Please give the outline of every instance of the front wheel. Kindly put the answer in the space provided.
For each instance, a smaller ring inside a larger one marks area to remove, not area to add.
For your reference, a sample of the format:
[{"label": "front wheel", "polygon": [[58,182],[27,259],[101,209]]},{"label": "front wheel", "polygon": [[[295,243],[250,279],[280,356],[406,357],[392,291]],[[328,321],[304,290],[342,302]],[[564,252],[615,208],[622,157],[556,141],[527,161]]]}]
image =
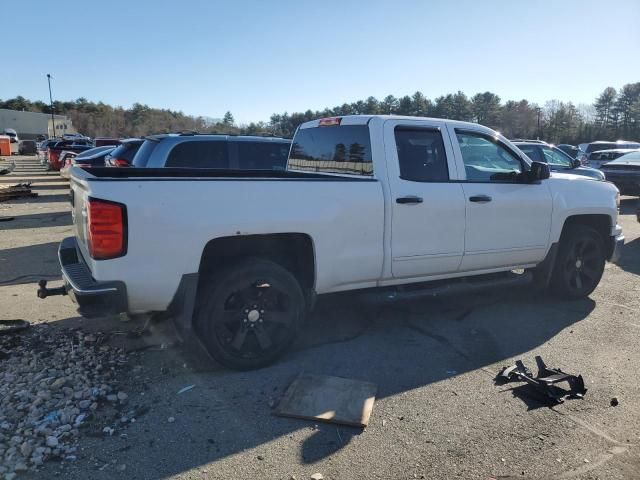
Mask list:
[{"label": "front wheel", "polygon": [[274,262],[268,260],[253,258],[217,273],[205,284],[200,293],[195,322],[195,328],[207,350],[221,365],[238,370],[248,370],[263,367],[273,362],[284,353],[294,340],[305,310],[305,303],[302,290],[296,278],[286,269]]},{"label": "front wheel", "polygon": [[605,263],[605,256],[603,242],[598,232],[591,228],[583,225],[572,225],[563,233],[550,285],[553,293],[561,298],[574,299],[586,297],[595,290],[603,274]]}]

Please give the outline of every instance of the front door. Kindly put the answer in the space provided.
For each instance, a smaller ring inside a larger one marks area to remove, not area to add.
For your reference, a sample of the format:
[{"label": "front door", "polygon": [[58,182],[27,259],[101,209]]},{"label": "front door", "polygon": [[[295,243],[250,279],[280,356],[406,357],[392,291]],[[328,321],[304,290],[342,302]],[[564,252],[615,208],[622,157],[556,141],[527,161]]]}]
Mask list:
[{"label": "front door", "polygon": [[552,207],[551,193],[546,182],[524,183],[520,174],[525,167],[522,159],[508,146],[497,138],[478,131],[458,129],[450,126],[457,154],[459,169],[464,169],[464,179],[461,183],[463,188],[466,210],[465,253],[460,268],[463,272],[537,263],[544,259],[548,245],[551,225]]},{"label": "front door", "polygon": [[394,278],[422,277],[458,271],[464,250],[465,202],[461,184],[451,182],[450,178],[456,178],[456,169],[453,152],[445,124],[437,121],[410,121],[390,120],[385,123],[384,134],[391,198],[391,229],[392,272]]}]

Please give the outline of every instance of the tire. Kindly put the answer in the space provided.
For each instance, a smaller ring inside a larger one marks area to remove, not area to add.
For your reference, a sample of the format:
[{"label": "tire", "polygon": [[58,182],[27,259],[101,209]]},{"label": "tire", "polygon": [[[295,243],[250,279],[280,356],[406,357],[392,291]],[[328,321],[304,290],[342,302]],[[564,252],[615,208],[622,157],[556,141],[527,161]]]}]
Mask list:
[{"label": "tire", "polygon": [[603,273],[605,264],[605,251],[601,236],[592,228],[582,225],[571,225],[563,232],[550,284],[551,292],[558,297],[568,299],[577,299],[586,297],[592,293],[598,285]]},{"label": "tire", "polygon": [[199,294],[195,320],[195,329],[200,339],[212,357],[225,367],[237,370],[249,370],[264,367],[274,362],[288,349],[295,339],[305,311],[305,302],[303,292],[296,278],[287,270],[275,262],[257,258],[247,258],[240,263],[219,272],[206,281]]}]

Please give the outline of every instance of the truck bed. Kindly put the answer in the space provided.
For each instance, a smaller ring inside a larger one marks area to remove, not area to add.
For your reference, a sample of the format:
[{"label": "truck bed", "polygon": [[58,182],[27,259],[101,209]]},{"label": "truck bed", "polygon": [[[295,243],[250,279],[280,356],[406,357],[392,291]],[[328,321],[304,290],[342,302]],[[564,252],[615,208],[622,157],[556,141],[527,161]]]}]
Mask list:
[{"label": "truck bed", "polygon": [[126,168],[96,167],[89,171],[79,168],[74,171],[74,176],[79,179],[90,181],[129,179],[141,180],[148,179],[154,180],[179,178],[184,179],[294,179],[308,180],[362,182],[375,182],[375,178],[334,175],[286,170],[247,170],[176,168],[140,168],[130,167]]}]

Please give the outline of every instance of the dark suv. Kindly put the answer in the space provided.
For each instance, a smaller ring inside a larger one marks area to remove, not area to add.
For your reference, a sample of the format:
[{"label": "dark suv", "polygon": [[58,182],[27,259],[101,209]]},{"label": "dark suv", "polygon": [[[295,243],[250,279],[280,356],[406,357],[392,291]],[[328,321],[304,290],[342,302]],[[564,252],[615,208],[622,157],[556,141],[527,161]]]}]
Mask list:
[{"label": "dark suv", "polygon": [[262,170],[285,169],[287,161],[291,140],[272,137],[216,135],[190,134],[166,134],[147,137],[133,160],[133,167],[160,168],[168,167],[177,168],[206,168],[254,170]]}]

